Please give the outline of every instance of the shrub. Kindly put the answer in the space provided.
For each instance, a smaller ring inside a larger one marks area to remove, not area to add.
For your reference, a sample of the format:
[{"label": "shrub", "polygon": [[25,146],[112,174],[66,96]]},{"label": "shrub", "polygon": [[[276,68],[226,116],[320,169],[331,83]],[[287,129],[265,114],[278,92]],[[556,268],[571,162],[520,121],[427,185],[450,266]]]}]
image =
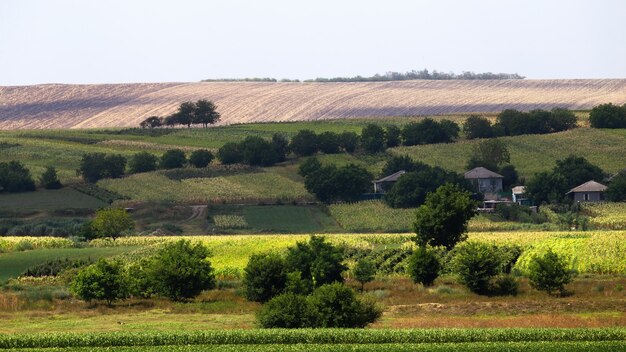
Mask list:
[{"label": "shrub", "polygon": [[504,165],[499,169],[499,173],[503,176],[503,188],[508,188],[514,186],[518,181],[518,174],[516,168],[512,165]]},{"label": "shrub", "polygon": [[29,170],[19,161],[12,161],[8,162],[0,162],[0,192],[13,192],[34,191],[36,187]]},{"label": "shrub", "polygon": [[129,165],[129,169],[130,173],[137,173],[148,172],[153,171],[157,169],[157,164],[158,158],[154,154],[147,152],[142,152],[135,154],[130,158]]},{"label": "shrub", "polygon": [[420,283],[426,286],[432,286],[439,274],[440,264],[438,258],[434,253],[423,246],[419,246],[412,254],[409,258],[407,268],[409,274],[415,283]]},{"label": "shrub", "polygon": [[185,164],[187,160],[184,151],[180,149],[172,149],[167,151],[161,156],[160,163],[160,167],[165,169],[169,169],[182,168]]},{"label": "shrub", "polygon": [[309,156],[315,154],[318,150],[318,138],[316,134],[312,131],[308,130],[300,130],[291,140],[289,147],[297,156]]},{"label": "shrub", "polygon": [[217,155],[218,158],[222,164],[230,164],[241,163],[243,160],[243,155],[241,150],[239,144],[232,142],[227,142],[223,146],[219,148]]},{"label": "shrub", "polygon": [[493,286],[491,290],[493,294],[504,296],[515,296],[518,294],[519,286],[518,282],[513,276],[509,275],[503,275],[496,277]]},{"label": "shrub", "polygon": [[212,153],[208,150],[204,149],[199,149],[192,152],[189,158],[189,163],[194,167],[198,168],[202,168],[206,167],[210,164],[214,157]]},{"label": "shrub", "polygon": [[607,200],[615,202],[626,202],[626,171],[621,171],[618,175],[614,176],[609,184],[607,189],[605,193]]},{"label": "shrub", "polygon": [[58,189],[62,187],[62,185],[58,178],[56,168],[52,167],[53,166],[48,166],[45,172],[41,175],[39,180],[40,186],[46,189]]},{"label": "shrub", "polygon": [[94,263],[93,260],[87,259],[77,259],[59,258],[51,259],[39,264],[29,268],[20,275],[22,276],[33,277],[56,276],[62,272],[68,269],[75,269],[83,267]]},{"label": "shrub", "polygon": [[362,129],[361,138],[361,142],[363,147],[367,153],[376,153],[384,151],[386,146],[385,139],[385,132],[382,127],[372,124],[368,124]]},{"label": "shrub", "polygon": [[102,153],[90,153],[83,155],[77,171],[77,174],[82,176],[85,181],[94,183],[103,178],[116,178],[121,177],[124,173],[126,165],[126,159],[121,155],[109,155]]},{"label": "shrub", "polygon": [[255,166],[270,166],[276,163],[279,159],[274,147],[269,141],[257,136],[248,136],[239,144],[239,150],[241,151],[244,163]]},{"label": "shrub", "polygon": [[387,148],[391,148],[399,146],[401,142],[401,129],[398,127],[394,125],[390,125],[386,127],[385,132],[386,146]]},{"label": "shrub", "polygon": [[261,328],[306,328],[317,327],[319,319],[319,314],[313,306],[305,296],[291,293],[285,293],[273,298],[265,304],[257,314],[257,321]]},{"label": "shrub", "polygon": [[358,260],[353,270],[353,274],[355,279],[361,284],[361,291],[365,290],[364,289],[364,285],[369,282],[373,281],[376,271],[376,267],[374,263],[370,260],[366,258],[361,258],[363,259]]},{"label": "shrub", "polygon": [[426,118],[419,122],[413,122],[405,125],[401,132],[403,144],[409,146],[416,145],[440,143],[448,143],[458,137],[459,128],[454,122],[445,120],[441,122],[437,122],[430,118]]},{"label": "shrub", "polygon": [[183,300],[197,296],[201,291],[214,288],[216,283],[213,268],[207,258],[209,254],[208,250],[200,243],[193,245],[188,240],[181,240],[176,242],[167,244],[159,250],[157,254],[151,258],[146,266],[144,274],[149,286],[154,293],[171,299],[177,301]]},{"label": "shrub", "polygon": [[333,132],[324,132],[317,136],[318,147],[320,151],[326,154],[335,154],[339,152],[340,144],[339,135]]},{"label": "shrub", "polygon": [[127,289],[128,281],[120,262],[111,262],[100,258],[96,263],[85,268],[79,271],[73,280],[70,285],[70,291],[85,301],[90,302],[93,300],[105,300],[109,306],[116,300],[125,298],[129,295]]},{"label": "shrub", "polygon": [[342,148],[348,153],[353,153],[356,149],[358,147],[359,141],[359,137],[356,133],[352,132],[344,132],[339,135],[339,141],[341,148]]},{"label": "shrub", "polygon": [[246,299],[259,302],[265,302],[284,291],[287,283],[287,268],[285,259],[279,255],[274,253],[256,254],[250,257],[247,265],[244,270],[243,283],[245,289]]},{"label": "shrub", "polygon": [[494,131],[492,125],[488,119],[478,115],[470,115],[465,121],[463,126],[463,130],[465,135],[467,139],[490,138],[494,136]]},{"label": "shrub", "polygon": [[318,159],[314,157],[310,157],[306,159],[299,165],[298,172],[298,174],[304,177],[305,177],[317,171],[322,168],[322,166]]},{"label": "shrub", "polygon": [[318,326],[325,328],[362,328],[375,321],[381,316],[381,312],[372,301],[362,301],[358,299],[352,289],[339,283],[334,283],[321,286],[315,290],[308,299],[313,308],[319,313],[319,319]]},{"label": "shrub", "polygon": [[276,162],[282,162],[286,160],[286,156],[289,151],[289,142],[285,136],[278,133],[272,135],[271,143],[276,157]]},{"label": "shrub", "polygon": [[626,128],[626,106],[619,106],[610,103],[606,104],[602,104],[595,107],[590,111],[589,118],[591,127],[598,128]]},{"label": "shrub", "polygon": [[297,271],[301,273],[302,280],[308,281],[307,287],[318,287],[328,283],[339,282],[343,282],[342,272],[348,268],[342,263],[343,259],[343,254],[340,249],[325,241],[324,237],[320,236],[311,236],[309,242],[297,242],[296,246],[288,248],[286,259],[288,269],[290,272]]},{"label": "shrub", "polygon": [[96,212],[96,216],[90,224],[92,230],[94,235],[101,238],[107,237],[116,238],[134,229],[134,222],[128,213],[124,209],[112,208],[107,209],[102,209]]},{"label": "shrub", "polygon": [[493,277],[498,274],[498,270],[500,263],[498,256],[492,245],[478,242],[467,242],[455,248],[455,252],[452,261],[453,270],[458,276],[460,283],[464,285],[471,291],[478,294],[489,294],[491,291],[490,283]]},{"label": "shrub", "polygon": [[361,195],[369,190],[372,176],[365,168],[354,164],[349,164],[340,168],[333,165],[325,166],[321,167],[314,171],[315,162],[311,160],[311,164],[308,164],[300,171],[307,172],[305,179],[305,187],[307,191],[315,195],[321,201],[328,203],[335,201],[355,201],[359,199]]},{"label": "shrub", "polygon": [[551,250],[548,250],[543,256],[534,256],[528,266],[528,276],[531,287],[541,291],[544,291],[551,295],[556,294],[562,296],[565,292],[565,286],[572,281],[572,272],[566,268],[567,266],[564,260]]}]

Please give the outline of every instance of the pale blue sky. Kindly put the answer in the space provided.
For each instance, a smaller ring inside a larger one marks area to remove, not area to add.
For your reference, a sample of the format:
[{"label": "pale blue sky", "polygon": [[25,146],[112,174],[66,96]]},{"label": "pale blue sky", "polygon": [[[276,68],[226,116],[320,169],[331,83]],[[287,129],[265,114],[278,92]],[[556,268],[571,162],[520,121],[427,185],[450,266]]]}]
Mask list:
[{"label": "pale blue sky", "polygon": [[0,86],[42,83],[90,83],[196,81],[206,78],[245,77],[305,78],[361,75],[426,68],[459,73],[463,71],[520,73],[530,78],[626,78],[626,0],[511,0],[457,1],[445,0],[409,1],[391,0],[379,1],[275,0],[253,1],[229,0],[204,1],[110,0],[1,0],[0,5]]}]

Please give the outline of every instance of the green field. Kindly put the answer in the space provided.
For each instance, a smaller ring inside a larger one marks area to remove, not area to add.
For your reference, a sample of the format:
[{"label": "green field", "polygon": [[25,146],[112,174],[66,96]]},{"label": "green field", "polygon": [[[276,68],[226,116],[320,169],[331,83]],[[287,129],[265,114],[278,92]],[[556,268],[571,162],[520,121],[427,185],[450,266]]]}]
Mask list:
[{"label": "green field", "polygon": [[0,194],[0,211],[11,212],[48,211],[53,211],[73,209],[89,209],[94,210],[109,205],[98,199],[80,192],[72,188],[64,188],[57,190],[40,190],[36,192],[14,193],[10,194],[6,193]]}]

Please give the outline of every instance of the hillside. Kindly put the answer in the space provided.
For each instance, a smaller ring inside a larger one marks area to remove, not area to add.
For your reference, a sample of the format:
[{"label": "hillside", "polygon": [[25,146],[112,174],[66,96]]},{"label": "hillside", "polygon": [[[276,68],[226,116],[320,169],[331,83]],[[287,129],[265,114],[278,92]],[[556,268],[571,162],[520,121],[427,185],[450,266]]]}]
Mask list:
[{"label": "hillside", "polygon": [[608,80],[505,80],[483,81],[422,81],[347,83],[297,83],[229,82],[130,84],[68,85],[57,84],[11,87],[0,87],[0,129],[80,128],[137,126],[139,122],[151,115],[165,115],[174,111],[180,102],[205,98],[215,101],[222,116],[222,124],[276,121],[305,121],[325,119],[364,117],[449,114],[463,112],[498,112],[508,107],[525,110],[558,106],[573,109],[588,109],[597,104],[609,102],[620,104],[626,103],[626,79]]}]

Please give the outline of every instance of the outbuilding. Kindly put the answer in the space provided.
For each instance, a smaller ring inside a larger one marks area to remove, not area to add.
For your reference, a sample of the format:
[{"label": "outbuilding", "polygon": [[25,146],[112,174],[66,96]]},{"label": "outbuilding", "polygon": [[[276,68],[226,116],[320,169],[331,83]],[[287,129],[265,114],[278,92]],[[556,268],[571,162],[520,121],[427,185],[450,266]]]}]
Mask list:
[{"label": "outbuilding", "polygon": [[608,187],[592,180],[585,183],[572,189],[565,194],[569,195],[573,195],[574,201],[579,202],[597,202],[604,201],[604,193]]},{"label": "outbuilding", "polygon": [[378,180],[373,181],[374,187],[374,193],[385,193],[392,188],[395,183],[400,177],[407,172],[401,169],[400,171],[384,177]]}]

